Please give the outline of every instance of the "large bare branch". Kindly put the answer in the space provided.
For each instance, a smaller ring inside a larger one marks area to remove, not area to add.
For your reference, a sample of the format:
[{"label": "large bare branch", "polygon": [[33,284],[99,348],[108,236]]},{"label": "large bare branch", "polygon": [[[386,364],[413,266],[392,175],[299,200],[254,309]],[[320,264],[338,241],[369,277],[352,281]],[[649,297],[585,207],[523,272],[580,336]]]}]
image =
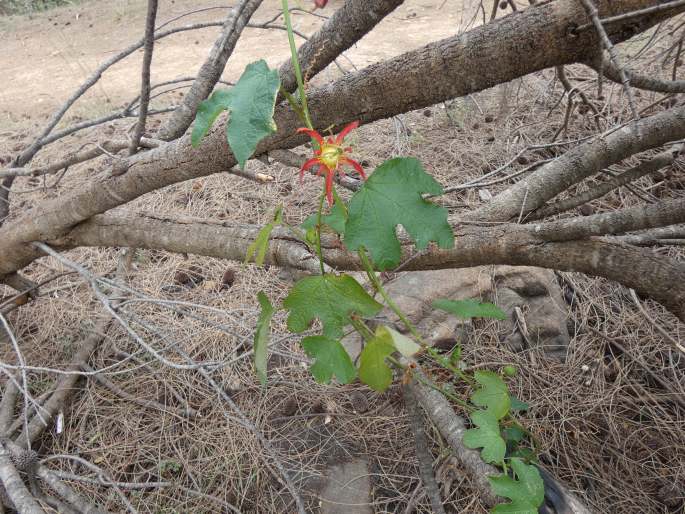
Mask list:
[{"label": "large bare branch", "polygon": [[[660,302],[685,321],[685,290],[681,285],[685,279],[685,265],[674,260],[656,255],[650,251],[615,242],[585,238],[598,235],[644,229],[685,222],[685,200],[677,200],[658,206],[629,209],[618,212],[531,225],[504,224],[496,225],[466,224],[455,229],[456,247],[449,250],[435,250],[412,256],[409,242],[404,243],[404,259],[411,257],[402,270],[442,269],[469,267],[487,264],[529,265],[567,271],[576,271],[617,281]],[[141,214],[108,214],[96,216],[73,229],[66,237],[50,242],[54,246],[65,249],[81,246],[129,246],[203,255],[235,260],[243,260],[248,247],[254,240],[260,227],[193,218],[172,219]],[[265,263],[310,271],[318,270],[316,258],[303,243],[284,230],[274,230]],[[336,241],[323,241],[326,248],[326,263],[339,270],[361,270],[356,254],[344,251]],[[583,238],[570,241],[559,241],[561,232],[568,227],[574,237]]]},{"label": "large bare branch", "polygon": [[633,155],[685,137],[685,107],[662,112],[622,127],[610,133],[580,145],[540,168],[535,172],[498,195],[489,203],[470,214],[469,218],[474,220],[505,221],[521,216],[541,207],[545,203],[570,187],[613,164]]},{"label": "large bare branch", "polygon": [[[582,7],[574,2],[551,2],[528,8],[458,36],[450,37],[369,67],[357,73],[350,73],[333,83],[309,93],[309,104],[317,128],[337,127],[356,119],[366,123],[437,103],[444,100],[478,91],[548,67],[587,61],[598,41],[594,34],[572,35],[567,28],[586,17]],[[128,158],[126,174],[91,183],[80,190],[37,206],[0,229],[0,239],[4,244],[4,254],[0,264],[0,277],[22,268],[40,255],[30,242],[53,239],[65,234],[70,228],[92,216],[126,203],[146,193],[184,180],[226,171],[236,164],[226,141],[222,117],[198,149],[192,147],[187,136],[153,150]],[[279,131],[259,144],[257,154],[277,148],[290,148],[305,142],[307,137],[294,133],[300,122],[289,106],[280,104],[274,114]],[[662,19],[659,14],[631,22],[630,27],[612,23],[609,34],[615,41],[627,37],[635,30],[645,30]],[[597,4],[601,15],[614,15],[651,5],[651,0],[629,0],[618,3],[605,0]],[[685,114],[680,110],[672,114],[677,120]],[[662,134],[663,127],[655,127],[655,133]]]}]

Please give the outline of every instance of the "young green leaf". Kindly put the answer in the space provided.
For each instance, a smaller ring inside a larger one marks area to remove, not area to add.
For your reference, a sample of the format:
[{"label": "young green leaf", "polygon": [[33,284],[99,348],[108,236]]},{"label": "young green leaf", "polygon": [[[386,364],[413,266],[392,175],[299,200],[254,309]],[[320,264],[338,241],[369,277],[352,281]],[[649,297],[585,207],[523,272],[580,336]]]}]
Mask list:
[{"label": "young green leaf", "polygon": [[376,169],[349,202],[349,216],[345,226],[344,243],[351,250],[357,250],[363,246],[369,251],[377,268],[383,270],[395,267],[400,263],[401,249],[396,233],[397,226],[401,224],[412,238],[419,249],[425,249],[430,241],[436,241],[441,248],[451,248],[454,244],[453,233],[447,221],[447,210],[424,199],[422,193],[442,194],[443,190],[439,183],[424,171],[419,160],[412,158],[396,158],[387,161]]},{"label": "young green leaf", "polygon": [[228,142],[240,166],[244,168],[245,162],[251,157],[260,141],[277,130],[273,117],[276,99],[280,83],[277,70],[270,70],[264,60],[260,60],[247,66],[241,77],[232,89],[231,106],[231,117],[227,126],[227,136]]},{"label": "young green leaf", "polygon": [[254,361],[256,371],[262,385],[265,385],[267,380],[267,350],[270,328],[270,322],[273,316],[275,310],[265,293],[260,291],[257,296],[261,307],[261,311],[257,323],[254,339]]},{"label": "young green leaf", "polygon": [[458,344],[454,346],[454,347],[449,355],[449,362],[451,366],[457,367],[458,366],[461,359],[462,350],[461,346]]},{"label": "young green leaf", "polygon": [[510,394],[511,406],[511,410],[514,411],[525,411],[529,409],[529,404],[518,399],[514,396]]},{"label": "young green leaf", "polygon": [[242,168],[254,152],[258,144],[263,138],[276,131],[276,127],[273,118],[275,103],[280,83],[277,70],[270,70],[263,59],[248,65],[238,81],[232,89],[215,91],[209,98],[200,104],[191,136],[192,145],[197,146],[221,112],[225,110],[231,111],[231,115],[226,127],[227,140],[236,159]]},{"label": "young green leaf", "polygon": [[271,233],[277,224],[279,226],[282,222],[282,206],[279,206],[275,213],[273,221],[264,226],[259,232],[255,240],[248,247],[244,263],[247,264],[254,256],[254,262],[259,266],[263,265]]},{"label": "young green leaf", "polygon": [[311,373],[319,383],[328,384],[331,380],[332,376],[335,375],[341,384],[346,384],[352,381],[356,375],[356,370],[348,353],[339,341],[322,336],[310,336],[303,339],[301,344],[307,355],[315,359],[314,363],[310,368]]},{"label": "young green leaf", "polygon": [[507,319],[507,315],[498,307],[491,303],[481,303],[471,299],[455,301],[453,300],[440,299],[433,302],[432,307],[445,311],[463,319],[478,318]]},{"label": "young green leaf", "polygon": [[474,375],[475,380],[482,386],[471,396],[471,402],[480,407],[485,407],[487,411],[493,414],[498,420],[504,417],[509,411],[511,404],[511,400],[507,386],[499,375],[490,371],[476,371]]},{"label": "young green leaf", "polygon": [[526,432],[517,424],[515,424],[502,430],[502,435],[507,443],[518,443],[524,439]]},{"label": "young green leaf", "polygon": [[222,111],[230,109],[231,103],[232,90],[215,90],[209,98],[201,102],[198,108],[191,136],[191,143],[193,147],[197,147],[202,139],[207,133],[211,126]]},{"label": "young green leaf", "polygon": [[290,312],[287,322],[288,329],[293,332],[301,332],[307,329],[316,317],[323,323],[323,335],[333,339],[339,339],[343,335],[342,330],[344,326],[350,323],[350,314],[355,313],[363,317],[372,317],[381,310],[382,305],[373,299],[355,279],[348,275],[337,275],[328,274],[306,277],[298,281],[293,287],[283,304]]},{"label": "young green leaf", "polygon": [[392,381],[392,370],[384,360],[395,351],[394,345],[386,338],[373,337],[365,346],[360,356],[359,377],[361,381],[376,391],[383,392],[388,388]]},{"label": "young green leaf", "polygon": [[470,429],[466,431],[463,437],[463,442],[466,447],[474,449],[481,448],[481,457],[485,462],[492,463],[501,463],[505,457],[506,449],[506,444],[500,433],[499,423],[496,417],[490,412],[482,410],[478,410],[471,414],[470,419],[478,428]]},{"label": "young green leaf", "polygon": [[420,346],[409,338],[387,326],[381,325],[375,331],[376,337],[392,344],[399,353],[406,357],[412,357],[422,350]]},{"label": "young green leaf", "polygon": [[491,510],[491,514],[537,514],[544,500],[544,483],[536,466],[527,464],[517,458],[511,458],[511,465],[516,476],[516,480],[506,475],[488,477],[493,490],[496,495],[510,499],[511,503],[497,505]]}]

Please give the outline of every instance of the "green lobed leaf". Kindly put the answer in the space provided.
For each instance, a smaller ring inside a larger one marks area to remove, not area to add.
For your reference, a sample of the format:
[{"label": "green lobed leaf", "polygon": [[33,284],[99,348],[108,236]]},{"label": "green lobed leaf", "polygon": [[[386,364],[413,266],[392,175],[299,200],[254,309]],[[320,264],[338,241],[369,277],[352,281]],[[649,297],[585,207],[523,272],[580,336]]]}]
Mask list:
[{"label": "green lobed leaf", "polygon": [[349,216],[345,226],[344,243],[351,250],[357,250],[362,246],[368,249],[378,270],[383,270],[395,267],[399,264],[401,256],[401,246],[396,234],[396,227],[401,224],[414,241],[418,249],[425,249],[430,241],[436,241],[441,248],[451,248],[454,244],[453,233],[447,221],[447,210],[424,199],[421,194],[427,193],[436,195],[442,194],[443,190],[439,183],[424,171],[419,161],[414,158],[396,158],[387,161],[376,169],[349,202]]},{"label": "green lobed leaf", "polygon": [[470,429],[466,431],[463,437],[463,442],[466,447],[474,449],[481,448],[481,457],[485,462],[492,463],[501,463],[504,459],[506,451],[506,444],[500,433],[499,423],[496,417],[490,412],[482,410],[478,410],[471,414],[470,419],[478,428]]},{"label": "green lobed leaf", "polygon": [[488,477],[495,495],[510,499],[511,503],[497,505],[491,510],[491,514],[537,514],[544,500],[544,483],[536,466],[528,464],[517,458],[511,458],[511,465],[516,476],[516,480],[506,475]]},{"label": "green lobed leaf", "polygon": [[360,356],[359,375],[360,380],[376,391],[383,392],[388,388],[392,381],[393,374],[385,359],[395,351],[395,347],[387,337],[374,337],[365,346]]},{"label": "green lobed leaf", "polygon": [[314,363],[310,368],[311,373],[319,383],[328,384],[331,380],[332,376],[335,375],[341,384],[346,384],[352,381],[356,375],[356,370],[348,353],[339,341],[322,336],[310,336],[303,339],[301,344],[307,355],[315,359]]},{"label": "green lobed leaf", "polygon": [[256,371],[262,385],[265,385],[267,380],[267,350],[270,328],[270,322],[274,314],[275,310],[265,293],[260,291],[257,296],[261,307],[261,311],[257,323],[254,339],[254,361]]},{"label": "green lobed leaf", "polygon": [[276,99],[280,84],[278,70],[270,70],[263,59],[248,65],[238,81],[232,89],[231,106],[231,116],[227,126],[227,136],[228,142],[240,166],[244,168],[245,163],[253,154],[259,141],[277,130],[273,117]]},{"label": "green lobed leaf", "polygon": [[221,112],[230,109],[231,102],[232,90],[223,89],[214,91],[209,98],[200,103],[196,115],[195,121],[191,135],[191,143],[193,147],[197,147],[202,139],[207,133],[209,129]]},{"label": "green lobed leaf", "polygon": [[439,299],[432,303],[433,307],[445,311],[463,319],[478,318],[507,319],[507,315],[500,308],[493,304],[485,302],[483,303],[470,299],[457,301],[444,299]]},{"label": "green lobed leaf", "polygon": [[474,372],[474,378],[481,386],[471,397],[471,402],[480,407],[485,407],[487,411],[493,414],[498,421],[508,413],[511,406],[511,400],[507,386],[499,375],[491,371],[479,371]]},{"label": "green lobed leaf", "polygon": [[276,131],[276,127],[273,118],[275,103],[280,84],[277,70],[270,70],[263,59],[248,65],[238,81],[232,89],[215,91],[209,98],[200,104],[191,136],[192,146],[197,146],[221,112],[227,110],[232,113],[226,127],[227,140],[236,159],[243,169],[245,163],[253,154],[258,144],[263,138]]},{"label": "green lobed leaf", "polygon": [[381,310],[382,305],[373,299],[355,279],[348,275],[339,275],[326,274],[302,278],[294,285],[283,304],[290,312],[287,322],[288,329],[293,332],[301,332],[307,329],[314,319],[318,318],[323,323],[323,335],[333,339],[339,339],[342,335],[342,330],[344,326],[350,323],[350,314],[355,313],[363,317],[372,317]]}]

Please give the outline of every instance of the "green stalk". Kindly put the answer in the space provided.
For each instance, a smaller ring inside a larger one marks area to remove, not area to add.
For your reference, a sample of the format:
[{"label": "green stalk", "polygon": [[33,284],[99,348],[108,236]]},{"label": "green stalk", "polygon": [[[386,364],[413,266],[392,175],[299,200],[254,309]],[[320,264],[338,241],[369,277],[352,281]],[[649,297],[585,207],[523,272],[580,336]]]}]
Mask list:
[{"label": "green stalk", "polygon": [[317,213],[316,234],[316,250],[319,261],[321,274],[323,275],[325,274],[323,257],[321,245],[322,212],[325,196],[325,192],[321,194],[321,195]]},{"label": "green stalk", "polygon": [[306,124],[309,129],[313,129],[313,125],[311,119],[308,107],[302,74],[297,52],[292,26],[289,9],[288,0],[282,0],[282,7],[285,25],[286,25],[291,54],[291,60],[293,65],[298,86],[301,107],[304,114]]},{"label": "green stalk", "polygon": [[358,252],[362,265],[373,287],[376,291],[383,298],[387,305],[400,319],[406,327],[423,348],[427,346],[423,339],[412,323],[395,303],[385,290],[375,271],[371,262],[366,252],[365,248],[361,247]]}]

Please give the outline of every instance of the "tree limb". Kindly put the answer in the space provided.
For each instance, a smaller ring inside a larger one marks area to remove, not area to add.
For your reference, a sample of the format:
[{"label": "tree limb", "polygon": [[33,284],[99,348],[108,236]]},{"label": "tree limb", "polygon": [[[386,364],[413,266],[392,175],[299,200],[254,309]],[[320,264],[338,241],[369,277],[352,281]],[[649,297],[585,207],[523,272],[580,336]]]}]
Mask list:
[{"label": "tree limb", "polygon": [[[635,289],[663,304],[681,319],[685,320],[685,272],[685,265],[669,258],[659,256],[650,251],[617,243],[591,239],[557,242],[558,222],[530,225],[505,224],[495,225],[464,224],[455,230],[456,246],[449,250],[434,250],[412,256],[411,246],[406,240],[403,249],[403,260],[411,258],[402,270],[442,269],[459,268],[490,264],[502,264],[536,266],[567,271],[576,271],[613,280]],[[64,249],[80,246],[128,246],[159,249],[180,253],[190,253],[242,261],[249,246],[256,237],[260,227],[191,218],[169,218],[140,214],[109,214],[97,216],[73,229],[67,236],[50,242],[53,246]],[[642,216],[639,208],[575,219],[576,233],[584,237],[614,231],[616,226],[625,231],[654,226],[664,220],[684,219],[683,200],[676,200],[663,209],[655,207]],[[272,236],[264,263],[317,272],[318,266],[316,258],[303,243],[295,239],[288,231],[275,229]],[[337,240],[324,240],[326,263],[339,270],[360,270],[361,266],[356,254],[344,251]]]},{"label": "tree limb", "polygon": [[[319,128],[339,128],[347,122],[358,119],[366,123],[487,88],[548,67],[587,60],[597,39],[594,34],[568,35],[568,26],[586,16],[582,7],[572,2],[552,2],[534,6],[474,29],[464,34],[441,40],[343,77],[331,84],[310,92],[308,103]],[[4,244],[4,254],[0,264],[0,277],[25,266],[40,255],[30,242],[56,238],[68,232],[69,228],[90,217],[126,203],[148,192],[182,181],[228,170],[236,163],[225,139],[225,116],[213,128],[198,149],[191,147],[188,136],[145,153],[130,157],[127,174],[88,184],[78,190],[57,199],[42,203],[0,229],[0,239]],[[275,116],[278,132],[259,143],[256,154],[279,148],[291,148],[304,142],[307,137],[295,132],[301,123],[289,106],[282,104],[276,107]],[[603,0],[597,4],[601,14],[620,14],[649,4],[648,0],[629,0],[619,3]],[[631,23],[631,29],[645,30],[662,19],[663,15],[656,14]],[[621,23],[610,27],[612,38],[619,40],[629,35]],[[682,111],[674,111],[675,121],[685,115]],[[643,139],[651,141],[659,137],[645,135]],[[661,127],[655,127],[655,133],[663,135]],[[520,200],[516,205],[516,213],[520,210]],[[679,130],[685,132],[685,122]]]}]

